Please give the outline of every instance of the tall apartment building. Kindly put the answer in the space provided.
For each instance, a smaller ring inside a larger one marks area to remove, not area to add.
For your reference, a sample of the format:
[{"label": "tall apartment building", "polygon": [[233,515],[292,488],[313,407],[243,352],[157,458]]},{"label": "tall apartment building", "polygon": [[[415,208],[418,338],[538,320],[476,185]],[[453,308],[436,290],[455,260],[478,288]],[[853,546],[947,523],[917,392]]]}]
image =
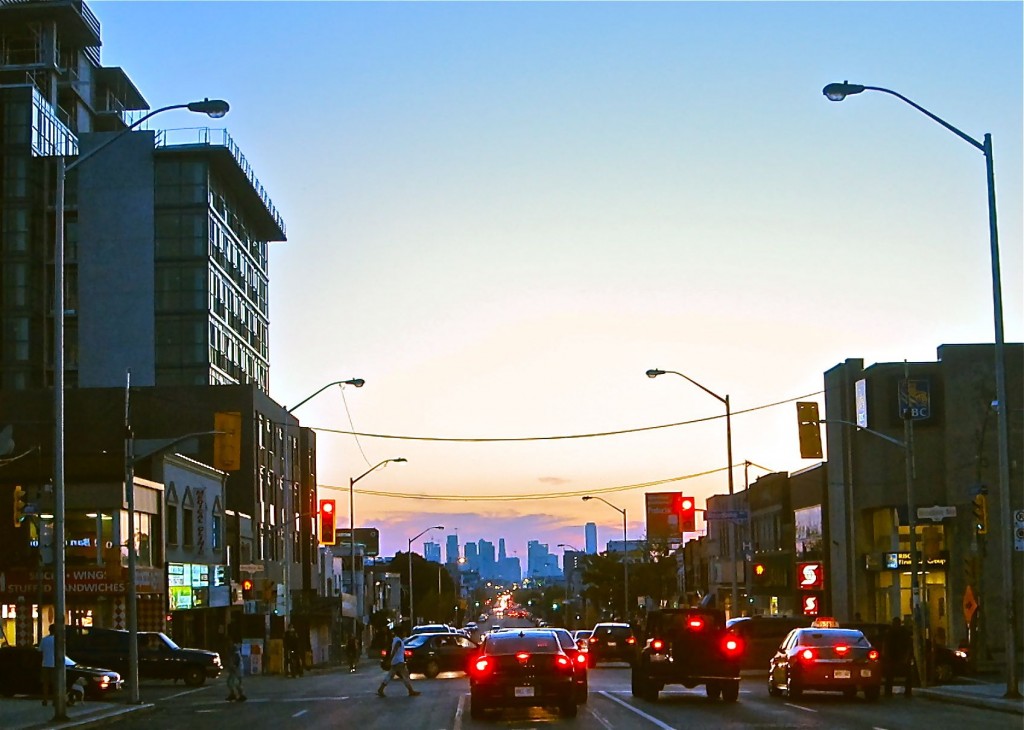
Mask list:
[{"label": "tall apartment building", "polygon": [[[145,130],[129,133],[67,175],[65,212],[65,382],[68,387],[123,386],[128,368],[136,385],[254,384],[267,393],[269,381],[268,243],[285,239],[285,225],[243,154],[225,131],[183,130],[180,137]],[[149,106],[122,68],[100,65],[100,22],[81,0],[29,0],[0,5],[0,152],[4,161],[0,189],[0,280],[0,387],[12,391],[52,386],[55,155],[66,155],[69,161],[127,129]]]},{"label": "tall apartment building", "polygon": [[429,541],[424,543],[423,542],[424,559],[430,562],[441,563],[441,544],[433,541]]},{"label": "tall apartment building", "polygon": [[588,554],[597,554],[597,528],[596,523],[592,522],[585,523],[585,552]]}]

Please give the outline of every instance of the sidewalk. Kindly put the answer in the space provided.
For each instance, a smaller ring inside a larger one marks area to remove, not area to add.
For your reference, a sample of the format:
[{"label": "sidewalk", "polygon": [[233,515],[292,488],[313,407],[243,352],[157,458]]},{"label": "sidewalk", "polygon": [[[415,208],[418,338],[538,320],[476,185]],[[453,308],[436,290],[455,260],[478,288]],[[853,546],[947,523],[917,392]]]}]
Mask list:
[{"label": "sidewalk", "polygon": [[81,702],[66,708],[67,721],[53,721],[54,710],[53,706],[42,706],[38,698],[0,698],[0,728],[7,730],[43,730],[71,728],[81,729],[103,725],[110,719],[124,714],[152,709],[153,704],[129,705],[121,703],[94,701]]},{"label": "sidewalk", "polygon": [[914,689],[914,695],[930,700],[964,705],[1020,715],[1024,715],[1024,699],[1011,700],[1004,698],[1006,691],[1006,681],[999,682],[990,677],[984,680],[960,678],[960,684],[951,684],[925,688]]}]

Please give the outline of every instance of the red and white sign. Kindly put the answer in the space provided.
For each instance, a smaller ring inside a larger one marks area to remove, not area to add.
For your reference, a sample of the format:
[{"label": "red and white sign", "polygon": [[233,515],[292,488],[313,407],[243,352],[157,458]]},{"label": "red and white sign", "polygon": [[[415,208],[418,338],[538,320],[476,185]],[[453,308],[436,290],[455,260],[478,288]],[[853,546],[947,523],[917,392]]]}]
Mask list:
[{"label": "red and white sign", "polygon": [[821,601],[819,595],[806,595],[802,597],[801,603],[803,615],[816,616],[819,614]]},{"label": "red and white sign", "polygon": [[824,566],[822,562],[797,563],[797,587],[801,590],[821,590],[824,586]]}]

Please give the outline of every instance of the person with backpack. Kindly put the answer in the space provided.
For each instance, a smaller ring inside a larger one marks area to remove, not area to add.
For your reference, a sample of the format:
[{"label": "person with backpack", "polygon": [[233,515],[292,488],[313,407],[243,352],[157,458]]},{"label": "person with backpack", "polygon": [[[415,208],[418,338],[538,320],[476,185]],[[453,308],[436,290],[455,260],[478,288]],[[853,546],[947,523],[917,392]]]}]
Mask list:
[{"label": "person with backpack", "polygon": [[386,698],[385,689],[392,678],[396,678],[402,681],[408,691],[409,696],[417,696],[422,693],[414,689],[409,678],[408,666],[405,660],[405,646],[400,632],[397,628],[392,639],[388,661],[382,660],[382,666],[386,673],[377,691],[378,696]]}]

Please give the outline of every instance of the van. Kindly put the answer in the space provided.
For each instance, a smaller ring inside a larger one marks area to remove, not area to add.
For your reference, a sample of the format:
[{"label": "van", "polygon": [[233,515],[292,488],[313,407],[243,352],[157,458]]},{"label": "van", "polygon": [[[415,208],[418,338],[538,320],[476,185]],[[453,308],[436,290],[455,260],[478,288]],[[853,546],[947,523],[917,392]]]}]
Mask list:
[{"label": "van", "polygon": [[785,638],[793,629],[810,627],[813,617],[795,616],[755,616],[732,618],[727,623],[728,628],[740,637],[744,648],[741,663],[743,669],[767,670],[774,654]]}]

